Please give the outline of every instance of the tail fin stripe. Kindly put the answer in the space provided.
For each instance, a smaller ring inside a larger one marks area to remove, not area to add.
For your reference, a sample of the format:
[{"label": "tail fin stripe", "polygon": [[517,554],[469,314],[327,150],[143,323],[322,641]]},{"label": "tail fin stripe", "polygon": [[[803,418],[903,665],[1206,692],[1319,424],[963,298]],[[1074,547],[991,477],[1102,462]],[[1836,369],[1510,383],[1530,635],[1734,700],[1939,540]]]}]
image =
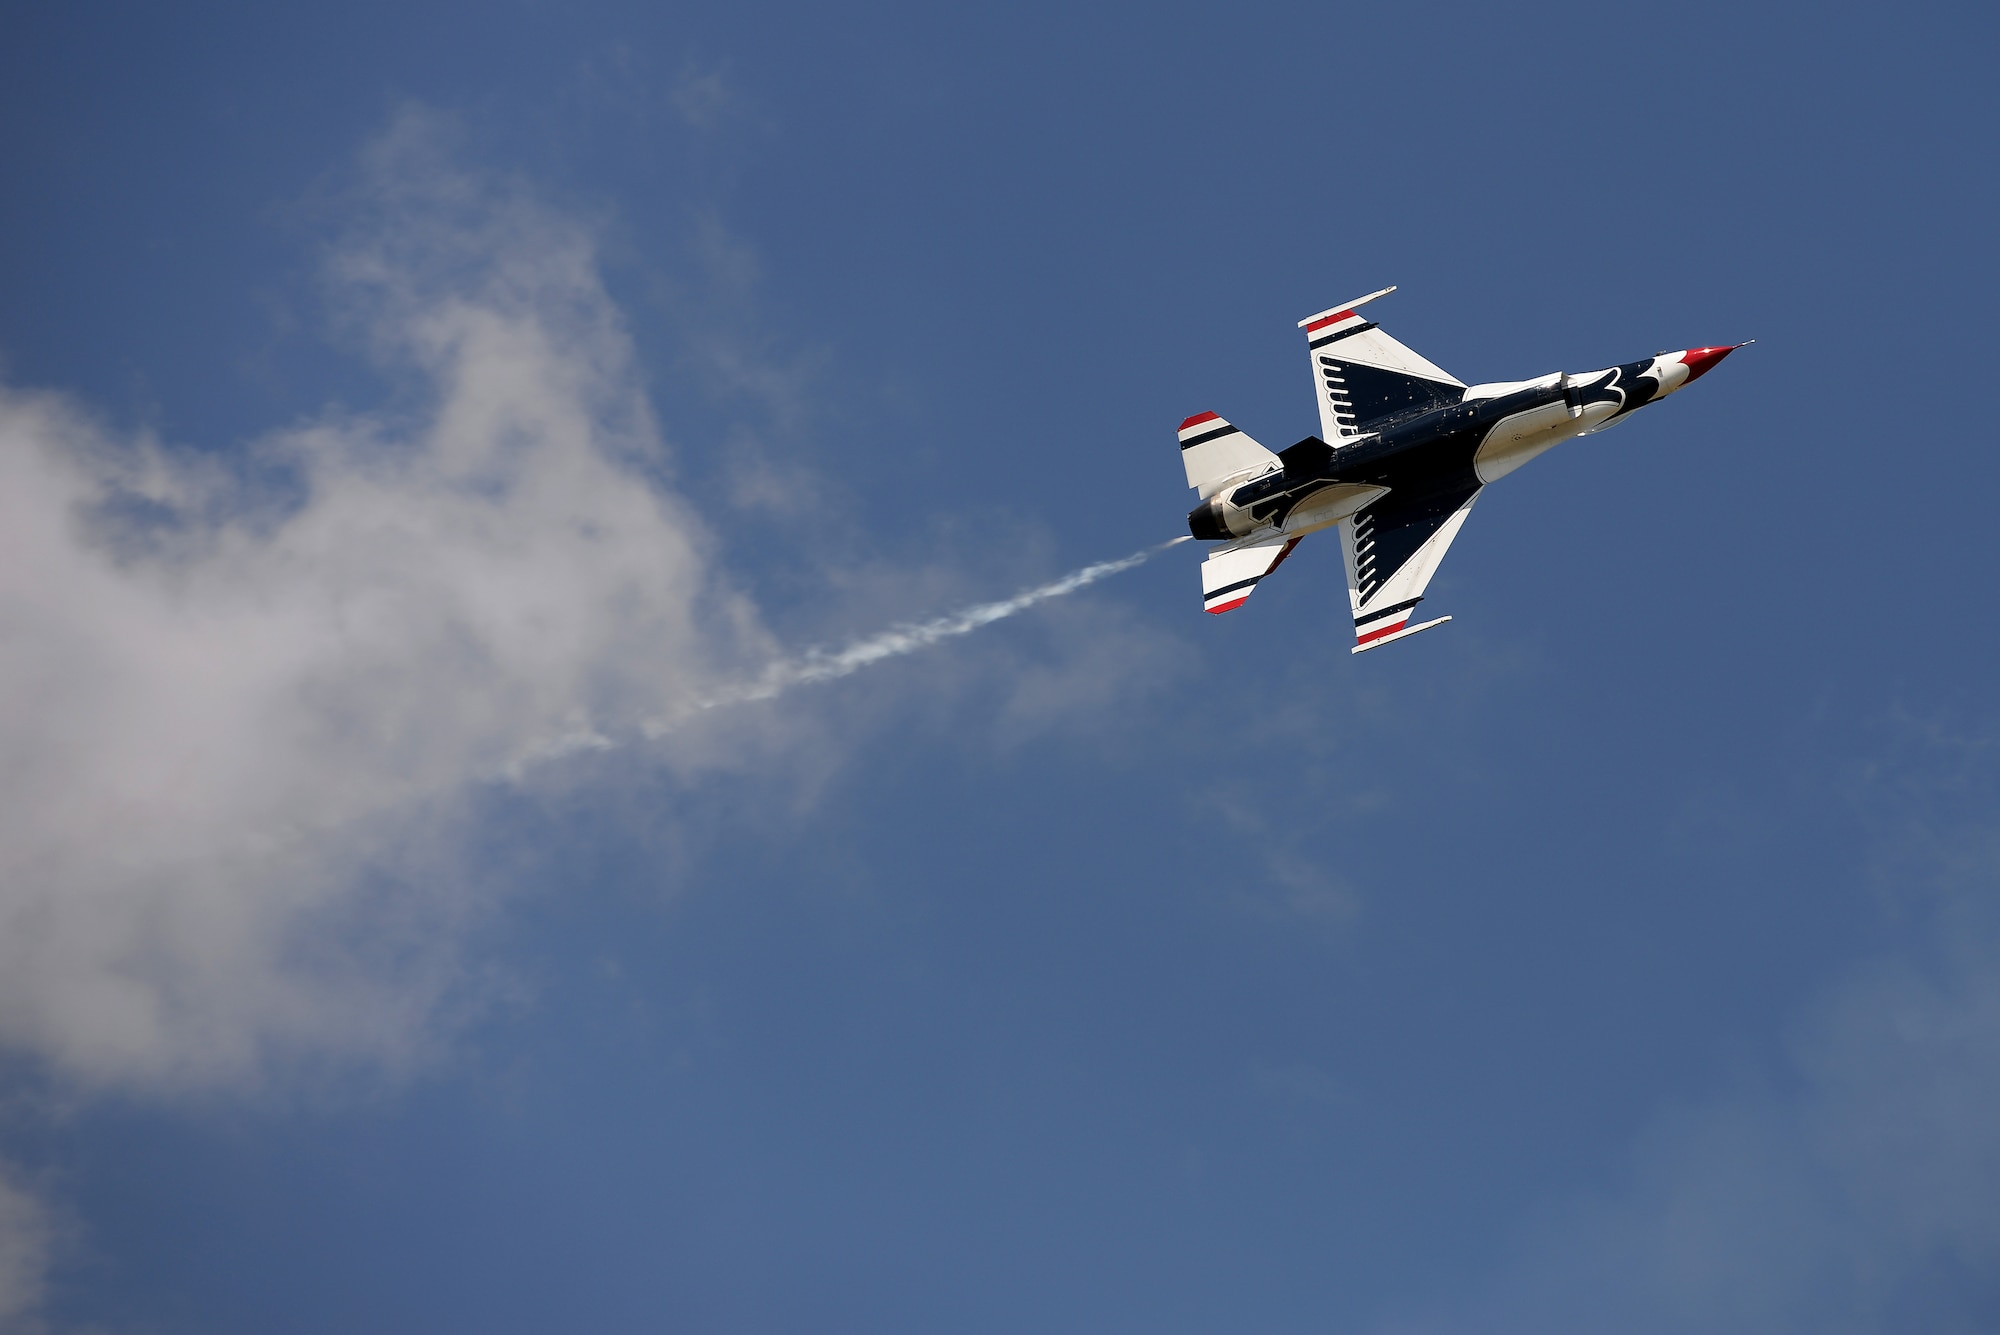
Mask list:
[{"label": "tail fin stripe", "polygon": [[1240,430],[1232,425],[1181,441],[1180,447],[1183,451],[1198,445],[1234,434],[1240,434]]},{"label": "tail fin stripe", "polygon": [[1266,471],[1280,465],[1279,459],[1230,422],[1212,411],[1185,419],[1178,434],[1184,472],[1189,486],[1200,491],[1204,499],[1232,477]]}]

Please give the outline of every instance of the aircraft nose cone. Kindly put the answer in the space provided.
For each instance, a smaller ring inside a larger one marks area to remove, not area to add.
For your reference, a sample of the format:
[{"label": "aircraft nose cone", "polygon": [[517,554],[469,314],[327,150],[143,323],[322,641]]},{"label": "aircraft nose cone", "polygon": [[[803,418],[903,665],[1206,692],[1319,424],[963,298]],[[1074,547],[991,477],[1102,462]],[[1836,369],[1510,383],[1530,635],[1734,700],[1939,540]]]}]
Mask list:
[{"label": "aircraft nose cone", "polygon": [[1684,351],[1679,359],[1689,367],[1686,383],[1690,383],[1701,376],[1741,345],[1695,348]]}]

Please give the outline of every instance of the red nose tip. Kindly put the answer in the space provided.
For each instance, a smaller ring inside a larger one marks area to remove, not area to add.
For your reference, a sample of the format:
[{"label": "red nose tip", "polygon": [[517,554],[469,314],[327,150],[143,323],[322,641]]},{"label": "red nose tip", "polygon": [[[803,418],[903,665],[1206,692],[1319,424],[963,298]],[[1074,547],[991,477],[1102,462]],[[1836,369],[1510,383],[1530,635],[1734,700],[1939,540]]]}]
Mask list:
[{"label": "red nose tip", "polygon": [[1690,368],[1686,383],[1690,383],[1704,374],[1740,345],[1717,347],[1705,347],[1686,350],[1682,353],[1680,359]]}]

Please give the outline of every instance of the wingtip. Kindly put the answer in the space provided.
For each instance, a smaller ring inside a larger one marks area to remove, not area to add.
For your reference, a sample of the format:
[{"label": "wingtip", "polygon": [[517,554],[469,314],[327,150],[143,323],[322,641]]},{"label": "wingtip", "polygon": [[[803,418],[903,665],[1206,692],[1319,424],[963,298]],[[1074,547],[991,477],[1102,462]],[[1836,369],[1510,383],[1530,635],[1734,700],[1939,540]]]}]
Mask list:
[{"label": "wingtip", "polygon": [[1298,321],[1297,328],[1305,329],[1314,322],[1329,316],[1351,312],[1358,307],[1390,294],[1398,290],[1394,284],[1360,298],[1327,308]]},{"label": "wingtip", "polygon": [[1399,629],[1359,643],[1351,648],[1350,653],[1357,654],[1371,650],[1451,621],[1452,617],[1447,615],[1413,626],[1405,626]]}]

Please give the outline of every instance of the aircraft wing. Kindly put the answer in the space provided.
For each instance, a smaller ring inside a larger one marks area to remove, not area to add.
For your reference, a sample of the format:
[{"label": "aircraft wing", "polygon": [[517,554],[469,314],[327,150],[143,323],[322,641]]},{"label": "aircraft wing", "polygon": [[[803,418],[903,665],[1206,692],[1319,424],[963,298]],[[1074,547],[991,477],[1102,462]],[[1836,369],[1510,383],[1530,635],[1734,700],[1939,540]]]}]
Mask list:
[{"label": "aircraft wing", "polygon": [[1390,287],[1299,321],[1308,338],[1322,426],[1321,438],[1336,446],[1407,414],[1462,401],[1464,384],[1357,313],[1355,309],[1395,290]]},{"label": "aircraft wing", "polygon": [[1413,497],[1396,490],[1341,523],[1340,532],[1357,638],[1356,653],[1450,620],[1446,617],[1412,626],[1410,616],[1476,500],[1481,485],[1476,482]]},{"label": "aircraft wing", "polygon": [[1290,553],[1300,538],[1277,539],[1253,545],[1225,549],[1210,555],[1201,566],[1205,610],[1213,614],[1220,614],[1240,606],[1247,600],[1259,581],[1276,569]]}]

